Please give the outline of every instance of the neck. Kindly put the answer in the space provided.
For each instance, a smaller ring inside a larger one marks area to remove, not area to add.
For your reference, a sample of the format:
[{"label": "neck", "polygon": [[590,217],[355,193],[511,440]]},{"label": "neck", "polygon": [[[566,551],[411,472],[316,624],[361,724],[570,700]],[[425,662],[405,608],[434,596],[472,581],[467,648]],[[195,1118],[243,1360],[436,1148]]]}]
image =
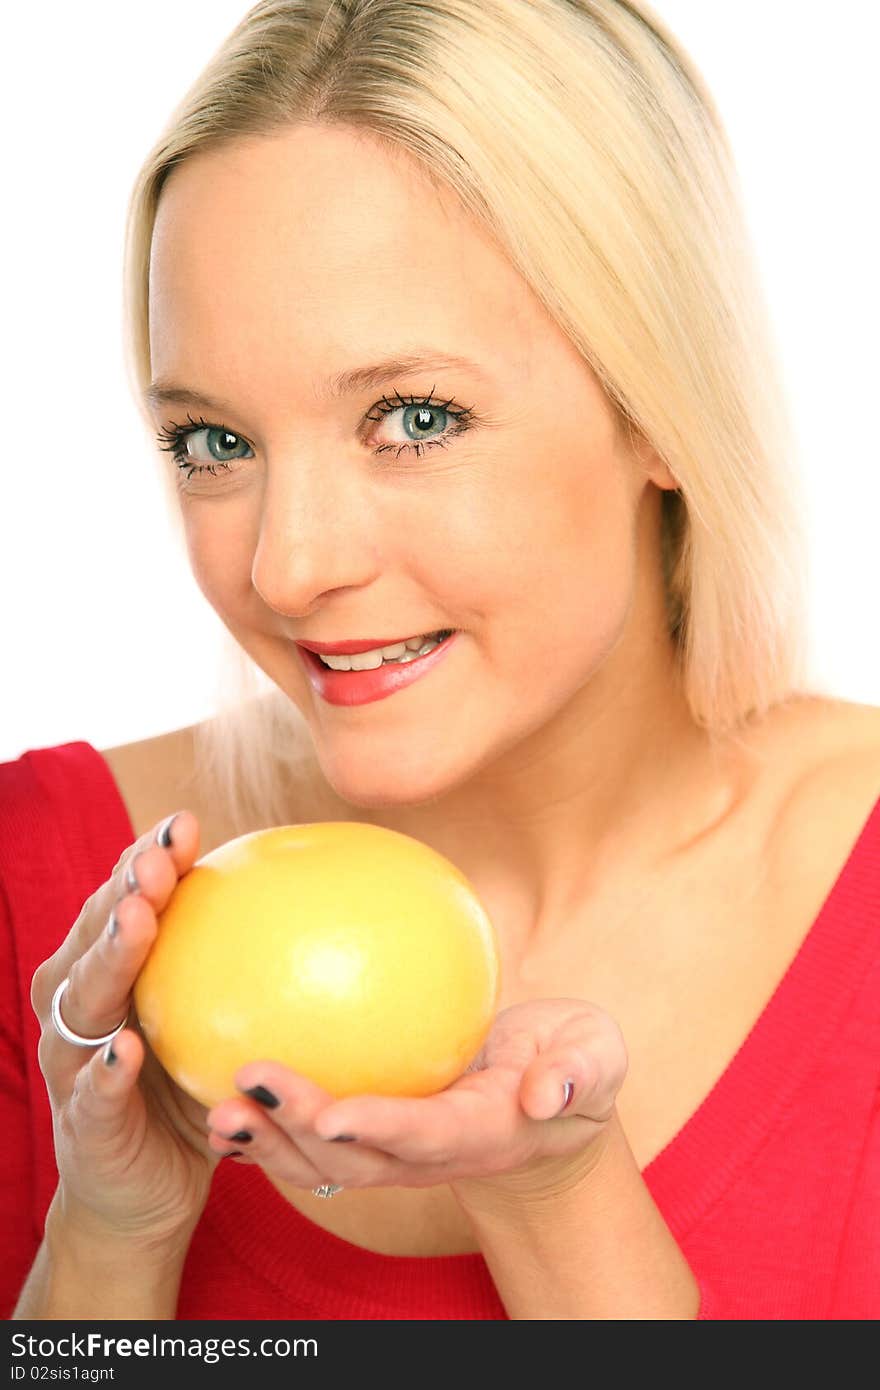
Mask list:
[{"label": "neck", "polygon": [[740,800],[744,780],[741,753],[717,742],[694,722],[678,681],[671,647],[646,664],[643,651],[630,656],[623,643],[583,690],[551,722],[467,782],[428,803],[413,807],[383,808],[369,819],[420,839],[448,857],[469,877],[486,903],[503,904],[505,920],[520,922],[520,952],[540,945],[612,881],[631,881],[709,834]]}]

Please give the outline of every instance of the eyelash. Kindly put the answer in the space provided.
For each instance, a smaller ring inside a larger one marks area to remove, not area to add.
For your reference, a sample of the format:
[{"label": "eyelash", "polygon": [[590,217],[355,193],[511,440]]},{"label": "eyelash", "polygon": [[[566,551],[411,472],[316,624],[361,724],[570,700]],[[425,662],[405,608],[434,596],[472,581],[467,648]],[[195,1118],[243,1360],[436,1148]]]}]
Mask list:
[{"label": "eyelash", "polygon": [[[410,406],[441,409],[452,417],[455,423],[442,438],[422,442],[380,445],[375,451],[376,455],[395,449],[397,458],[403,452],[414,452],[418,457],[434,446],[447,447],[451,438],[466,431],[476,419],[472,407],[449,408],[453,405],[452,398],[443,402],[435,400],[432,393],[425,397],[405,396],[396,391],[390,399],[385,396],[371,407],[365,418],[376,422],[396,411]],[[157,433],[160,450],[171,452],[179,470],[187,471],[187,481],[195,474],[210,473],[216,476],[217,468],[229,470],[230,464],[247,461],[242,458],[228,461],[217,460],[209,464],[202,464],[191,460],[185,451],[187,441],[190,435],[203,429],[220,431],[228,434],[254,448],[245,437],[221,424],[208,421],[201,417],[196,421],[187,413],[188,426],[170,422]]]}]

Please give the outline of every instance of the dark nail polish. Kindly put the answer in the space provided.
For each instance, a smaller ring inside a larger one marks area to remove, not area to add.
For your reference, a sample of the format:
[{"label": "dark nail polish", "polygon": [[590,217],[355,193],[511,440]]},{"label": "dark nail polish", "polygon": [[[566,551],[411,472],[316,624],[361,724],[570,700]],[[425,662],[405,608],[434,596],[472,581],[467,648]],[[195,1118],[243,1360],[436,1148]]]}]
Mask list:
[{"label": "dark nail polish", "polygon": [[106,1065],[111,1066],[116,1063],[118,1059],[111,1042],[107,1044],[103,1056],[103,1060]]},{"label": "dark nail polish", "polygon": [[571,1105],[574,1097],[574,1084],[573,1080],[569,1079],[564,1082],[563,1089],[563,1103],[560,1109],[557,1113],[560,1115]]},{"label": "dark nail polish", "polygon": [[357,1142],[356,1136],[345,1134],[334,1136],[331,1140],[331,1142]]},{"label": "dark nail polish", "polygon": [[230,1141],[249,1143],[252,1141],[253,1137],[251,1133],[245,1130],[241,1130],[229,1136]]},{"label": "dark nail polish", "polygon": [[172,841],[172,836],[171,829],[177,814],[176,813],[164,821],[159,830],[157,836],[157,842],[161,847],[170,848]]},{"label": "dark nail polish", "polygon": [[119,929],[119,925],[116,913],[115,906],[111,911],[106,928],[108,937],[112,939],[117,936]]},{"label": "dark nail polish", "polygon": [[260,1085],[258,1085],[245,1091],[246,1094],[268,1108],[277,1108],[280,1104],[279,1099],[267,1089]]},{"label": "dark nail polish", "polygon": [[135,855],[133,860],[127,865],[125,873],[125,884],[128,892],[137,894],[140,890],[135,871],[134,863],[138,855]]}]

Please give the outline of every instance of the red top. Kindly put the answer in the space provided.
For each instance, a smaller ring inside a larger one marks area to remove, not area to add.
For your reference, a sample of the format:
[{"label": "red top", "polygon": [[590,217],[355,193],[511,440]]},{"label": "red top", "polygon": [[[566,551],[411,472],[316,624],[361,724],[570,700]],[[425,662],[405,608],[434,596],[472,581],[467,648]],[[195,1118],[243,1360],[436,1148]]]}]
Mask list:
[{"label": "red top", "polygon": [[[642,1174],[701,1286],[701,1319],[874,1320],[880,1314],[880,805],[879,799],[798,953],[732,1061],[690,1119]],[[0,766],[0,924],[6,963],[0,969],[0,1132],[2,1139],[0,1315],[8,1319],[39,1244],[46,1210],[57,1182],[49,1106],[37,1059],[38,1026],[28,998],[32,972],[62,941],[87,898],[108,876],[135,834],[108,765],[88,742],[74,742],[31,751]],[[180,1319],[502,1319],[507,1317],[481,1254],[405,1258],[374,1253],[326,1232],[284,1201],[257,1167],[220,1163],[186,1262],[178,1311]]]}]

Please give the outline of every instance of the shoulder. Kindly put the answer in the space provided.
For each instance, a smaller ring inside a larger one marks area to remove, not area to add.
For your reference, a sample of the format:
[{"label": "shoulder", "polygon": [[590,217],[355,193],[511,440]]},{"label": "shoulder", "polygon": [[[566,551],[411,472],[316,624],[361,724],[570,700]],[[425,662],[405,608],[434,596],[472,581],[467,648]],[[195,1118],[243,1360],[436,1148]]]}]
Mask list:
[{"label": "shoulder", "polygon": [[[137,838],[174,811],[186,808],[200,821],[199,854],[206,854],[243,831],[240,825],[234,827],[230,816],[218,802],[217,794],[204,784],[197,754],[197,734],[202,726],[198,723],[151,737],[99,751],[109,767],[129,814]],[[300,775],[293,789],[295,804],[290,813],[291,822],[320,818],[314,810],[320,804],[319,779],[314,775],[308,749],[303,747],[302,756],[291,754],[291,765],[297,765]],[[249,828],[261,828],[262,823]]]},{"label": "shoulder", "polygon": [[880,797],[880,707],[846,700],[825,698],[804,702],[795,710],[789,732],[795,776],[792,791],[795,798],[808,798],[821,794],[832,798],[832,805],[844,803],[854,797],[859,800]]},{"label": "shoulder", "polygon": [[774,828],[773,847],[778,860],[795,872],[808,871],[811,864],[842,867],[880,799],[880,707],[824,697],[797,702],[779,730],[778,743],[769,745],[787,769],[784,779],[785,794],[781,798]]},{"label": "shoulder", "polygon": [[191,725],[155,736],[99,750],[108,765],[127,810],[137,839],[174,811],[186,808],[196,814],[200,827],[200,852],[205,852],[226,839],[196,778],[194,737],[197,725]]}]

